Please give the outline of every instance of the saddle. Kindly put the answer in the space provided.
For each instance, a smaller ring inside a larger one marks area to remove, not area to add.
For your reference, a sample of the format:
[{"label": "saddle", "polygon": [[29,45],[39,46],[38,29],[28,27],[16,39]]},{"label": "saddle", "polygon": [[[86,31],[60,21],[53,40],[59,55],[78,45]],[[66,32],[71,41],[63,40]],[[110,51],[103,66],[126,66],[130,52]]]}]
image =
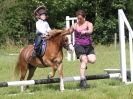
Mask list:
[{"label": "saddle", "polygon": [[39,57],[43,57],[44,56],[47,45],[47,41],[43,39],[42,39],[37,49],[35,50],[34,48],[33,52],[33,56]]}]

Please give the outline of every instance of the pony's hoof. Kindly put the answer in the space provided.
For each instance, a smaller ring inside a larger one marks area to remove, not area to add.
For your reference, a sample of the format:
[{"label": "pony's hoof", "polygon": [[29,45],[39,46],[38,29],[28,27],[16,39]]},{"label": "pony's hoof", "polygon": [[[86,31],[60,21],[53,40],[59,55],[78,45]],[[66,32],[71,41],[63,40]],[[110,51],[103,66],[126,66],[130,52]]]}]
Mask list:
[{"label": "pony's hoof", "polygon": [[63,90],[61,90],[59,91],[64,92],[64,88]]},{"label": "pony's hoof", "polygon": [[50,74],[47,76],[48,82],[50,82],[54,79],[50,76]]},{"label": "pony's hoof", "polygon": [[60,89],[61,92],[64,92],[65,88],[64,90],[64,86],[61,86]]}]

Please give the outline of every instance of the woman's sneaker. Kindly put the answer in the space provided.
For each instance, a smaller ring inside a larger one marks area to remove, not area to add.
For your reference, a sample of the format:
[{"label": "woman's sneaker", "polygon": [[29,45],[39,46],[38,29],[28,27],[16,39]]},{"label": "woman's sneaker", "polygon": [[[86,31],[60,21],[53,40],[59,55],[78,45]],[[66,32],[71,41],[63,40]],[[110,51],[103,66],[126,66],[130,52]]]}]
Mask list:
[{"label": "woman's sneaker", "polygon": [[88,86],[86,79],[81,79],[80,82],[80,87],[83,88],[87,88]]}]

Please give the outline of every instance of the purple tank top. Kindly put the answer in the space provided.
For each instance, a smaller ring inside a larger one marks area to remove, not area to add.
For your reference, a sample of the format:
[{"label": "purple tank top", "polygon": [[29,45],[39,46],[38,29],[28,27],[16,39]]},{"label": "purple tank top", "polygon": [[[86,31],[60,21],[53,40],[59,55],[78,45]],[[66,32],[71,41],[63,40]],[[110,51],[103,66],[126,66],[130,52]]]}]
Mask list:
[{"label": "purple tank top", "polygon": [[81,34],[81,31],[89,29],[88,28],[86,23],[88,22],[84,23],[83,26],[78,28],[77,25],[74,30],[75,36],[75,44],[84,45],[88,45],[92,44],[92,40],[89,34]]},{"label": "purple tank top", "polygon": [[81,32],[79,32],[75,31],[75,44],[84,45],[88,45],[92,44],[92,42],[91,38],[89,34],[81,34]]}]

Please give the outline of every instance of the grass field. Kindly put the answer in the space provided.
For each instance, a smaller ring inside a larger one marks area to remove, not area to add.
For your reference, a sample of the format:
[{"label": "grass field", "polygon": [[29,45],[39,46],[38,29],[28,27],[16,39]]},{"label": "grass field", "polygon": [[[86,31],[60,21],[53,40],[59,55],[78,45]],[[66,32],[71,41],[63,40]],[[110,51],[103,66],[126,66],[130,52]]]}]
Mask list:
[{"label": "grass field", "polygon": [[[66,82],[65,85],[65,89],[66,89],[62,94],[59,90],[59,84],[39,85],[31,85],[29,89],[22,93],[20,91],[20,87],[14,87],[0,88],[0,99],[133,99],[133,85],[127,85],[123,84],[120,80],[108,79],[104,80],[98,80],[88,81],[88,84],[90,84],[90,88],[88,88],[85,90],[81,90],[79,87],[79,82]],[[119,46],[115,49],[114,46],[104,46],[98,45],[95,47],[95,51],[97,56],[97,60],[95,64],[89,64],[87,69],[86,74],[99,74],[104,73],[103,69],[108,68],[119,68],[120,64]],[[0,82],[16,80],[14,76],[14,69],[17,59],[18,54],[14,55],[10,55],[13,53],[18,53],[20,49],[21,48],[14,47],[11,47],[7,48],[1,48],[0,51]],[[64,63],[64,76],[72,76],[79,75],[79,61],[77,60],[73,62],[68,62],[65,58],[66,54],[64,57],[63,65]],[[42,69],[38,68],[33,78],[34,79],[46,78],[49,72],[50,72],[50,68]],[[56,77],[58,76],[56,73]]]}]

